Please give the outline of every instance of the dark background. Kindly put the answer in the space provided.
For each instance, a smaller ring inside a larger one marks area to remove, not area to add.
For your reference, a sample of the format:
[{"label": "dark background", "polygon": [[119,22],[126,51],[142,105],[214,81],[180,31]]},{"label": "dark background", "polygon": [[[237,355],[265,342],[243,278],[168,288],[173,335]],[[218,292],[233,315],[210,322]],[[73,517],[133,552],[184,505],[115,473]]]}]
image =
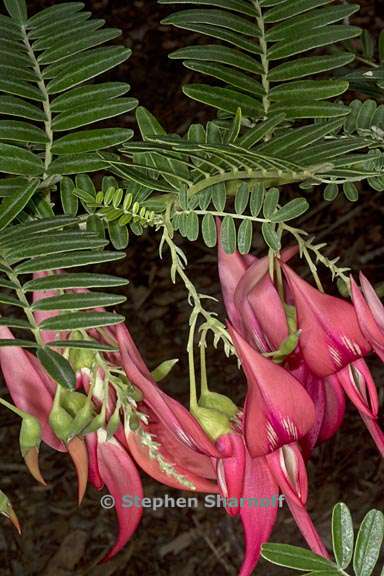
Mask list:
[{"label": "dark background", "polygon": [[[114,513],[101,510],[98,492],[89,487],[83,506],[77,509],[75,476],[68,457],[43,447],[41,451],[41,467],[48,484],[46,488],[36,484],[27,472],[18,451],[18,420],[3,411],[0,426],[0,487],[10,497],[22,524],[23,535],[19,538],[5,520],[0,520],[0,576],[118,576],[182,574],[188,576],[199,574],[235,575],[242,558],[242,535],[240,523],[220,510],[176,510],[146,511],[138,531],[122,553],[107,565],[97,566],[97,561],[114,539],[116,525]],[[95,0],[85,2],[94,15],[123,30],[123,42],[133,48],[133,56],[110,77],[133,85],[131,93],[160,119],[168,131],[184,131],[192,121],[205,121],[213,117],[212,111],[186,98],[181,91],[181,84],[191,81],[192,75],[179,62],[167,60],[167,54],[195,39],[194,35],[159,25],[160,20],[172,10],[167,6],[159,6],[152,0],[122,1]],[[158,236],[150,234],[134,240],[127,251],[127,259],[108,271],[129,277],[130,284],[126,290],[128,301],[122,308],[127,318],[127,323],[151,369],[166,358],[179,357],[181,362],[163,385],[180,400],[185,401],[187,388],[185,348],[187,319],[190,311],[182,284],[174,286],[170,283],[168,262],[158,259]],[[309,511],[326,543],[330,544],[330,513],[334,504],[342,499],[351,507],[357,525],[371,507],[384,508],[383,492],[384,466],[356,411],[349,407],[344,426],[334,439],[316,450],[309,465],[310,487]],[[328,244],[326,251],[329,256],[341,255],[343,263],[355,270],[363,269],[372,281],[383,281],[382,221],[384,212],[380,194],[363,188],[360,202],[354,206],[340,198],[329,207],[318,192],[312,199],[317,211],[304,223],[306,229]],[[202,293],[219,295],[215,253],[201,246],[185,244],[184,248],[189,258],[189,273]],[[209,378],[212,389],[225,392],[240,404],[244,393],[244,382],[233,361],[225,361],[221,352],[210,352]],[[361,1],[361,11],[352,22],[367,28],[376,35],[384,23],[379,14],[384,14],[382,2]],[[303,544],[288,510],[282,510],[271,541]],[[143,475],[146,496],[177,493],[153,482]],[[266,576],[290,573],[261,561],[257,573]],[[373,360],[371,364],[383,399],[384,368]],[[38,0],[28,2],[31,14],[55,2]],[[325,270],[320,270],[325,285],[330,286],[329,277]],[[122,120],[128,126],[134,126],[132,116]],[[262,244],[256,237],[255,249],[260,251]]]}]

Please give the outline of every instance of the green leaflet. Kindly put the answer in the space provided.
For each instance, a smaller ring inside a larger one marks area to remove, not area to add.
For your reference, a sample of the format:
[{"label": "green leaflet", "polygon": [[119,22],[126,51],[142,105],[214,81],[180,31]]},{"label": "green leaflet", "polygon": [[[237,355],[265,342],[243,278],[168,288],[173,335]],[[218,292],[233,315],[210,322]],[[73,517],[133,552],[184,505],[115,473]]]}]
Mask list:
[{"label": "green leaflet", "polygon": [[192,84],[183,87],[183,92],[188,96],[205,104],[212,106],[221,110],[235,114],[238,107],[240,106],[245,115],[256,116],[262,111],[262,106],[257,100],[248,96],[226,88],[215,88],[201,84]]},{"label": "green leaflet", "polygon": [[39,64],[48,64],[57,62],[76,54],[104,43],[117,37],[121,34],[120,30],[114,29],[103,29],[101,30],[84,34],[77,38],[72,38],[71,42],[65,40],[60,43],[55,43],[54,46],[43,52],[43,53],[39,59]]},{"label": "green leaflet", "polygon": [[123,47],[111,47],[107,48],[95,49],[86,53],[86,56],[80,59],[75,70],[72,63],[63,69],[58,77],[50,81],[47,86],[47,90],[49,94],[55,94],[64,91],[103,73],[128,59],[131,54],[131,50]]},{"label": "green leaflet", "polygon": [[[57,140],[52,147],[52,152],[57,155],[81,153],[99,150],[111,147],[117,146],[129,140],[133,135],[133,131],[129,129],[117,128],[104,128],[100,129],[85,130],[65,136]],[[1,133],[1,121],[0,123],[0,135]]]},{"label": "green leaflet", "polygon": [[383,540],[384,530],[384,521],[383,512],[376,510],[370,510],[366,515],[361,525],[357,536],[355,549],[353,557],[353,566],[356,576],[371,576],[377,562]]},{"label": "green leaflet", "polygon": [[42,122],[46,119],[46,115],[41,109],[34,105],[21,99],[11,95],[0,95],[0,114],[3,114],[15,116],[37,121]]},{"label": "green leaflet", "polygon": [[24,291],[68,289],[81,288],[109,288],[128,284],[128,280],[116,276],[112,276],[104,274],[100,274],[84,272],[74,273],[67,272],[65,275],[61,274],[55,274],[28,281],[23,287]]},{"label": "green leaflet", "polygon": [[33,196],[38,188],[39,182],[38,180],[34,180],[17,191],[6,199],[0,206],[0,230],[6,228],[17,216],[25,207]]},{"label": "green leaflet", "polygon": [[126,297],[114,294],[97,292],[88,292],[90,293],[77,294],[69,293],[58,296],[54,296],[47,298],[43,298],[39,300],[32,305],[33,310],[49,311],[60,310],[82,310],[94,308],[99,308],[118,305],[126,301]]},{"label": "green leaflet", "polygon": [[253,37],[259,35],[260,33],[256,25],[251,21],[223,10],[207,9],[192,9],[178,12],[169,16],[162,21],[163,24],[172,24],[176,26],[184,27],[185,24],[194,23],[200,23],[218,26],[230,29],[231,31],[240,33],[244,35]]},{"label": "green leaflet", "polygon": [[100,327],[108,325],[112,325],[120,323],[124,321],[124,317],[120,315],[106,312],[85,312],[81,313],[77,312],[75,313],[64,313],[54,317],[49,318],[41,322],[39,326],[41,330],[52,330],[63,331],[81,329],[87,329]]},{"label": "green leaflet", "polygon": [[317,555],[309,550],[285,544],[279,544],[270,543],[262,545],[262,557],[277,565],[300,570],[316,571],[331,569],[336,567],[332,562],[322,557]]},{"label": "green leaflet", "polygon": [[179,0],[159,0],[159,4],[180,4],[207,5],[222,8],[243,14],[255,17],[255,11],[253,7],[245,0]]},{"label": "green leaflet", "polygon": [[25,23],[27,19],[27,6],[25,0],[4,0],[4,4],[10,16],[14,19],[21,24]]},{"label": "green leaflet", "polygon": [[42,365],[50,376],[60,385],[66,388],[73,390],[76,385],[76,377],[68,361],[62,355],[47,347],[37,349],[37,356]]},{"label": "green leaflet", "polygon": [[96,100],[94,103],[77,106],[70,110],[64,111],[57,115],[53,122],[53,127],[55,131],[64,131],[76,129],[83,126],[120,115],[129,111],[136,107],[138,101],[133,98],[121,98],[104,101]]},{"label": "green leaflet", "polygon": [[30,176],[40,176],[43,171],[43,165],[39,157],[30,151],[12,145],[0,143],[0,172],[11,174]]},{"label": "green leaflet", "polygon": [[0,140],[14,141],[21,142],[41,144],[45,144],[48,142],[48,138],[46,134],[43,130],[28,123],[16,120],[0,120]]},{"label": "green leaflet", "polygon": [[105,102],[109,100],[125,94],[130,90],[130,85],[122,82],[106,82],[108,83],[93,84],[74,88],[68,92],[56,97],[52,102],[51,109],[56,112],[70,111],[74,108],[82,106],[85,108],[91,104],[93,105],[97,102]]},{"label": "green leaflet", "polygon": [[332,523],[332,537],[334,554],[337,563],[342,569],[346,569],[350,563],[352,559],[354,543],[354,534],[352,518],[348,507],[343,503],[339,503],[333,508]]}]

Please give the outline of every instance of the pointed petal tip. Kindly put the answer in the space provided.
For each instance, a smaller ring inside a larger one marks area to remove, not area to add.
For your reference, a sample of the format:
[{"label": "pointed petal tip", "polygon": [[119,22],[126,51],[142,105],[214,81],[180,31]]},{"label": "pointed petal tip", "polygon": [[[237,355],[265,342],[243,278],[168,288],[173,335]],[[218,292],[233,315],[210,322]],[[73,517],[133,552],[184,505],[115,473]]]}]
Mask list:
[{"label": "pointed petal tip", "polygon": [[45,486],[48,486],[40,471],[38,456],[38,452],[37,448],[32,448],[25,454],[24,459],[26,465],[28,469],[31,474],[37,481]]},{"label": "pointed petal tip", "polygon": [[84,497],[87,485],[88,477],[88,455],[86,445],[83,439],[79,437],[73,437],[68,443],[67,448],[76,469],[77,476],[78,480],[78,502],[79,506],[80,506]]},{"label": "pointed petal tip", "polygon": [[17,531],[20,536],[22,531],[20,524],[16,514],[13,509],[11,507],[8,513],[8,518],[12,524],[13,524]]}]

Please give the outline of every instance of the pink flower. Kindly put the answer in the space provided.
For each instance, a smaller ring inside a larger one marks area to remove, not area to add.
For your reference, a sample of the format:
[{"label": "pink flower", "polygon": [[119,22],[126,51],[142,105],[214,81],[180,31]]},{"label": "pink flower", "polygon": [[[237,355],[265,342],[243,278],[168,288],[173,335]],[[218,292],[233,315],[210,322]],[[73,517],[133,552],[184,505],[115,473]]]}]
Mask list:
[{"label": "pink flower", "polygon": [[105,483],[109,492],[113,497],[119,525],[119,531],[117,539],[114,545],[105,556],[102,561],[107,561],[117,554],[125,545],[135,531],[140,521],[142,514],[142,509],[140,505],[135,505],[129,508],[124,507],[124,497],[130,496],[133,497],[137,496],[141,500],[143,493],[141,481],[135,465],[127,452],[115,438],[107,439],[107,433],[102,429],[97,432],[97,437],[96,458],[99,476],[103,483]]},{"label": "pink flower", "polygon": [[[283,340],[288,337],[288,324],[283,304],[268,272],[268,258],[264,257],[260,259],[249,255],[243,256],[236,252],[232,254],[227,254],[219,242],[218,258],[219,272],[224,301],[228,317],[231,323],[244,339],[261,352],[266,352],[278,349]],[[283,261],[289,260],[297,251],[297,247],[293,247],[283,251],[282,256]]]},{"label": "pink flower", "polygon": [[265,358],[250,346],[231,325],[229,331],[246,376],[248,385],[248,389],[244,412],[244,432],[247,445],[252,457],[262,456],[274,451],[283,445],[299,440],[310,430],[315,421],[315,411],[313,403],[308,394],[298,380],[282,367]]},{"label": "pink flower", "polygon": [[360,273],[361,292],[352,277],[351,279],[352,298],[355,309],[361,330],[379,357],[384,361],[384,307],[373,287],[364,275]]},{"label": "pink flower", "polygon": [[298,318],[298,326],[301,332],[300,339],[301,352],[306,363],[312,372],[320,377],[324,377],[337,372],[352,362],[366,355],[370,350],[370,345],[361,332],[353,306],[349,303],[339,298],[322,293],[313,287],[301,278],[290,268],[285,264],[281,264],[293,296]]}]

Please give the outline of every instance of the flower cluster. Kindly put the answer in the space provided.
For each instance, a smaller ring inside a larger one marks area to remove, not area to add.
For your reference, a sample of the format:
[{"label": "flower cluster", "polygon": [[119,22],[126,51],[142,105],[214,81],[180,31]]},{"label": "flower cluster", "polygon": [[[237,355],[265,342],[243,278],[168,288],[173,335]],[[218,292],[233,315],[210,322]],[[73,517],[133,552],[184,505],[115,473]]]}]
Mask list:
[{"label": "flower cluster", "polygon": [[[228,499],[271,498],[280,491],[285,497],[297,525],[312,550],[327,558],[328,553],[307,512],[308,483],[306,463],[316,445],[332,437],[343,423],[346,396],[355,405],[380,452],[384,455],[384,436],[378,424],[378,400],[376,387],[364,358],[373,350],[384,361],[384,308],[367,279],[361,275],[361,289],[351,280],[352,302],[320,292],[300,277],[288,264],[298,250],[289,247],[274,259],[228,254],[219,246],[219,273],[228,321],[228,331],[246,379],[247,389],[244,405],[240,409],[228,398],[205,389],[190,411],[163,391],[146,365],[125,325],[64,334],[64,338],[86,341],[90,337],[102,343],[116,346],[117,352],[95,352],[86,348],[60,349],[76,372],[76,390],[68,390],[58,385],[48,376],[34,355],[18,347],[0,347],[1,368],[17,412],[22,418],[20,438],[21,452],[33,476],[44,483],[38,462],[38,451],[41,439],[55,450],[69,453],[77,469],[79,501],[83,498],[88,481],[98,490],[106,486],[115,499],[119,530],[116,542],[103,560],[111,559],[125,545],[136,529],[142,514],[141,507],[123,508],[123,495],[130,494],[142,498],[143,492],[137,465],[158,482],[177,489],[219,494]],[[231,507],[225,510],[232,516],[240,516],[244,529],[245,553],[240,576],[250,575],[257,564],[262,543],[268,540],[276,519],[277,508]],[[2,495],[0,511],[18,525],[16,517],[6,497]],[[0,336],[9,340],[14,336],[6,326],[0,326]],[[36,322],[40,324],[51,312],[35,312]],[[34,293],[35,301],[48,293]],[[43,339],[52,339],[52,335],[42,332]]]}]

